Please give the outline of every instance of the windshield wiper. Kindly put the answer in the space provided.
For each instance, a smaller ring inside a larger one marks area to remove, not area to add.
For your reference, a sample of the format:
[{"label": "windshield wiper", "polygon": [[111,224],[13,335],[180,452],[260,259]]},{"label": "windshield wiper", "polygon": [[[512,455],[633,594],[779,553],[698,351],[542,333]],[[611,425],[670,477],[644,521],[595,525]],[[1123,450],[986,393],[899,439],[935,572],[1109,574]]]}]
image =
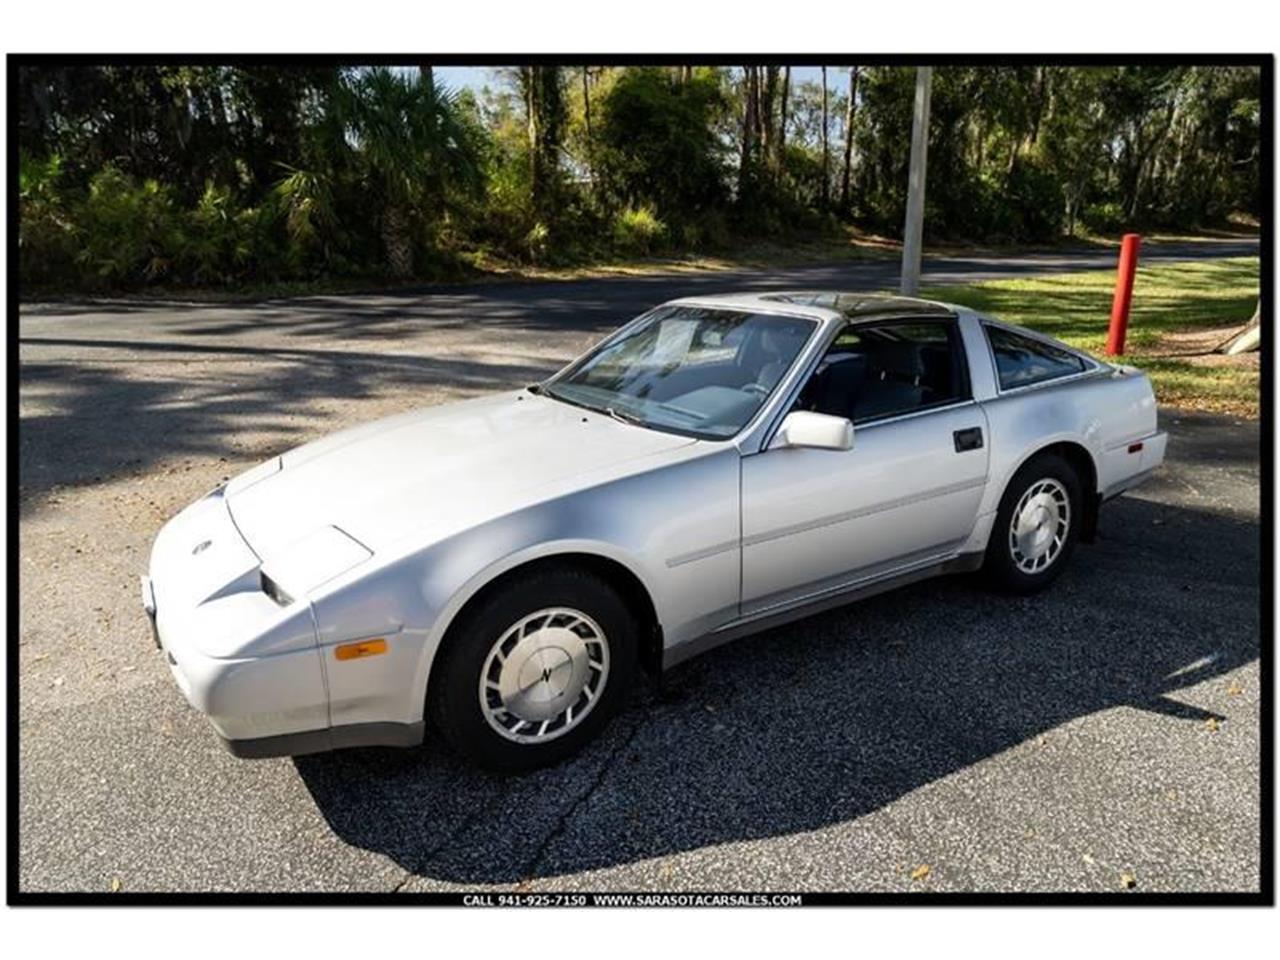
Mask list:
[{"label": "windshield wiper", "polygon": [[619,410],[611,406],[599,407],[564,396],[554,391],[543,388],[536,384],[527,389],[555,400],[599,414],[604,414],[620,422],[645,427],[650,427],[649,423],[641,417],[627,411]]},{"label": "windshield wiper", "polygon": [[646,422],[641,418],[628,412],[615,410],[613,407],[604,407],[603,412],[612,418],[620,422],[636,425],[646,426]]}]

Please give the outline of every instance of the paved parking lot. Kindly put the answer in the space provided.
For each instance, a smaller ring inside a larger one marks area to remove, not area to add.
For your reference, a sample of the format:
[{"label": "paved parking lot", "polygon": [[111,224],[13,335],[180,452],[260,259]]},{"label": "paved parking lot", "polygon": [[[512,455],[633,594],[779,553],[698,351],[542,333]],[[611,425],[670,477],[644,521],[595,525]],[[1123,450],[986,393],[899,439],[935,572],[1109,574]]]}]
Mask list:
[{"label": "paved parking lot", "polygon": [[[118,303],[26,305],[20,320],[20,885],[29,890],[376,891],[496,887],[528,889],[1119,890],[1127,873],[1140,891],[1256,890],[1259,883],[1259,431],[1256,422],[1170,411],[1169,466],[1158,480],[1106,508],[1099,544],[1081,549],[1052,591],[1030,600],[991,596],[969,577],[924,583],[742,641],[676,669],[660,689],[644,685],[601,740],[567,765],[512,779],[472,771],[433,743],[414,751],[371,750],[256,762],[233,760],[183,701],[151,643],[135,593],[151,540],[162,521],[219,481],[278,451],[351,422],[522,383],[547,372],[640,307],[696,287],[740,285],[725,277],[460,288],[425,296],[322,297],[232,306]],[[796,269],[769,278],[779,285],[880,285],[869,266]],[[934,263],[931,282],[1005,269]],[[1027,258],[1009,268],[1047,270],[1081,266]]]}]

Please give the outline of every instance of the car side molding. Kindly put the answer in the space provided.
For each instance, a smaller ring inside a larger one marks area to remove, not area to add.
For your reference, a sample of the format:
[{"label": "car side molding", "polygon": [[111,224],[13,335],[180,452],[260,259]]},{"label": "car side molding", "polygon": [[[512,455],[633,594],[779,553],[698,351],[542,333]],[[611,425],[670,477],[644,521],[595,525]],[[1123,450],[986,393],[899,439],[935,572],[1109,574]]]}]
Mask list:
[{"label": "car side molding", "polygon": [[983,566],[984,554],[979,552],[958,555],[946,560],[930,563],[869,581],[856,581],[843,587],[794,601],[781,609],[776,608],[733,621],[709,633],[664,651],[662,667],[664,671],[733,640],[848,604],[913,583],[941,575],[976,571]]}]

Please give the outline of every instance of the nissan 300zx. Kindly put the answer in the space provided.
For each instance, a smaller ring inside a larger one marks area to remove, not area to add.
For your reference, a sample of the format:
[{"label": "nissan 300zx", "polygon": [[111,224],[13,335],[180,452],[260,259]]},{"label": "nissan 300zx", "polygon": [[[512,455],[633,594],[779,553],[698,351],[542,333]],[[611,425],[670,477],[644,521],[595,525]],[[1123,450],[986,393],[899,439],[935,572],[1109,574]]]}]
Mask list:
[{"label": "nissan 300zx", "polygon": [[1058,578],[1077,543],[1091,540],[1102,503],[1147,478],[1164,458],[1151,382],[1134,368],[1108,364],[1054,340],[956,306],[914,299],[827,291],[690,298],[664,304],[633,320],[551,378],[527,388],[407,413],[340,432],[269,459],[183,510],[159,531],[142,585],[143,602],[177,684],[237,756],[279,756],[361,745],[415,745],[431,730],[478,763],[512,771],[560,760],[592,738],[618,709],[638,668],[657,672],[730,639],[926,577],[979,569],[1003,592],[1031,594]]}]

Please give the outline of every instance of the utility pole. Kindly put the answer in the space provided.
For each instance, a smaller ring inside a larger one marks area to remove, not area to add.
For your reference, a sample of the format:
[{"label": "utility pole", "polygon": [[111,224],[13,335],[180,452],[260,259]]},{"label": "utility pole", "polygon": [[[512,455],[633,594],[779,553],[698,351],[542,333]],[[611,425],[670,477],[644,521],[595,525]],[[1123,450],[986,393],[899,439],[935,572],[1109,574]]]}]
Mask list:
[{"label": "utility pole", "polygon": [[913,296],[918,293],[920,280],[922,236],[932,71],[932,67],[918,67],[917,76],[910,155],[908,193],[904,231],[901,276],[901,294]]}]

